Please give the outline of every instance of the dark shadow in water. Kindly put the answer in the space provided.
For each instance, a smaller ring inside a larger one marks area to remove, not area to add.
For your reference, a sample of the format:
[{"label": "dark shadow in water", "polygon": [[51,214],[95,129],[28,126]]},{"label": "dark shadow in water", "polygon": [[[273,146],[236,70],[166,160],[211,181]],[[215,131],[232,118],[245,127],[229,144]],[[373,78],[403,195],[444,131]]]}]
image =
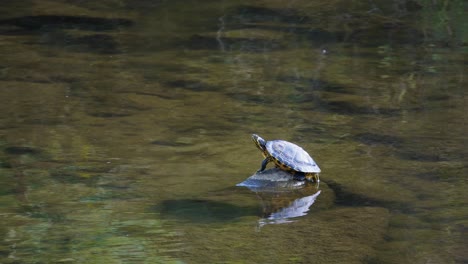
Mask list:
[{"label": "dark shadow in water", "polygon": [[455,184],[459,183],[460,181],[465,179],[466,175],[468,175],[467,170],[468,172],[468,164],[463,164],[465,165],[460,165],[456,167],[443,167],[436,165],[426,168],[429,170],[425,172],[419,172],[414,175],[416,177],[423,180],[437,182],[449,182]]},{"label": "dark shadow in water", "polygon": [[127,91],[119,91],[115,93],[124,94],[132,94],[145,96],[149,96],[158,97],[162,99],[173,100],[180,99],[184,99],[186,96],[184,94],[180,93],[175,93],[172,91],[167,90],[162,92],[152,92],[134,91],[129,90]]},{"label": "dark shadow in water", "polygon": [[23,155],[28,154],[33,155],[37,155],[42,153],[42,150],[36,148],[24,146],[9,146],[4,149],[4,151],[6,154],[15,155]]},{"label": "dark shadow in water", "polygon": [[304,27],[298,27],[294,25],[288,24],[284,26],[259,25],[251,26],[246,27],[250,27],[258,29],[272,30],[277,31],[290,33],[294,34],[298,38],[307,40],[311,44],[315,44],[317,45],[331,43],[341,42],[345,41],[346,33],[342,32],[332,32],[321,29],[316,28]]},{"label": "dark shadow in water", "polygon": [[326,180],[326,184],[334,191],[336,197],[335,204],[338,206],[350,206],[354,207],[371,206],[386,207],[384,208],[392,209],[392,208],[406,211],[411,209],[411,205],[407,204],[404,204],[392,201],[388,201],[369,197],[361,194],[354,193],[348,190],[340,184],[332,180]]},{"label": "dark shadow in water", "polygon": [[177,142],[161,140],[155,140],[151,142],[151,144],[159,146],[176,147],[191,146],[192,144],[187,143]]},{"label": "dark shadow in water", "polygon": [[264,22],[277,22],[294,24],[295,23],[302,23],[311,22],[309,18],[306,16],[299,14],[295,9],[285,8],[280,9],[255,6],[243,5],[244,6],[239,6],[229,11],[226,20],[228,24],[246,24]]},{"label": "dark shadow in water", "polygon": [[38,161],[42,161],[46,160],[50,158],[48,154],[42,149],[34,147],[26,146],[7,146],[3,149],[4,155],[0,155],[0,167],[9,168],[21,167],[25,164],[22,160],[25,156],[29,160],[28,162]]},{"label": "dark shadow in water", "polygon": [[109,18],[78,16],[52,15],[41,15],[37,16],[27,16],[1,20],[0,23],[0,34],[9,35],[18,35],[41,34],[39,43],[54,46],[58,46],[74,52],[91,52],[101,54],[116,54],[120,53],[119,44],[112,36],[105,34],[100,34],[74,35],[63,32],[70,29],[92,31],[109,31],[118,29],[120,27],[127,27],[133,24],[131,20],[119,18]]},{"label": "dark shadow in water", "polygon": [[82,36],[75,36],[61,32],[52,32],[43,35],[39,42],[46,45],[55,46],[66,49],[67,51],[80,52],[91,52],[101,54],[117,54],[122,52],[119,48],[119,44],[112,36],[104,34],[94,34]]},{"label": "dark shadow in water", "polygon": [[181,88],[187,90],[199,92],[206,91],[215,91],[219,90],[219,88],[214,86],[209,85],[200,81],[188,80],[184,80],[180,79],[178,80],[168,81],[164,83],[167,86],[173,88]]},{"label": "dark shadow in water", "polygon": [[400,109],[385,108],[379,107],[381,108],[376,108],[368,106],[360,106],[350,102],[342,101],[327,101],[320,99],[315,100],[319,103],[318,110],[335,113],[342,114],[350,115],[361,114],[375,115],[392,116],[397,116],[401,113]]},{"label": "dark shadow in water", "polygon": [[0,159],[0,168],[6,168],[10,169],[14,167],[13,166],[9,161],[2,159]]},{"label": "dark shadow in water", "polygon": [[36,16],[26,16],[7,19],[0,21],[0,26],[13,26],[32,31],[41,30],[74,29],[100,31],[113,30],[125,26],[130,26],[134,23],[129,19],[117,18],[105,18],[99,17],[77,16],[54,15],[40,15]]},{"label": "dark shadow in water", "polygon": [[386,145],[390,146],[397,147],[401,146],[403,144],[403,140],[400,138],[395,136],[366,132],[364,133],[360,133],[356,135],[355,134],[352,138],[357,141],[367,145]]},{"label": "dark shadow in water", "polygon": [[114,54],[121,53],[121,50],[117,47],[119,47],[119,43],[111,36],[103,34],[95,34],[79,37],[68,37],[67,40],[66,45],[69,46],[77,45],[76,51],[93,52],[103,54]]},{"label": "dark shadow in water", "polygon": [[[104,118],[112,118],[125,117],[132,116],[133,114],[133,113],[126,111],[126,112],[118,110],[115,112],[106,111],[102,110],[104,111],[98,111],[90,112],[86,113],[90,116]],[[117,111],[121,111],[119,112],[117,112]]]},{"label": "dark shadow in water", "polygon": [[258,215],[261,210],[257,207],[240,206],[224,202],[213,201],[206,199],[182,199],[178,200],[165,200],[159,205],[153,208],[153,210],[159,211],[163,217],[173,217],[181,220],[200,223],[235,221],[240,218],[246,216]]},{"label": "dark shadow in water", "polygon": [[274,100],[268,95],[260,95],[262,96],[252,94],[251,92],[238,91],[234,92],[226,92],[225,95],[235,100],[239,101],[243,103],[248,103],[258,105],[270,105],[274,103]]},{"label": "dark shadow in water", "polygon": [[358,206],[356,207],[365,206],[383,206],[385,203],[382,201],[376,200],[372,198],[359,194],[353,193],[349,191],[344,187],[340,184],[336,182],[331,180],[327,180],[326,182],[329,187],[334,191],[336,197],[335,204],[341,206]]},{"label": "dark shadow in water", "polygon": [[92,31],[109,31],[118,29],[120,27],[127,27],[133,24],[132,20],[120,18],[106,18],[98,17],[76,16],[44,15],[39,16],[28,16],[5,19],[0,21],[0,34],[9,35],[18,35],[41,34],[39,43],[63,48],[69,51],[82,52],[91,52],[101,54],[117,54],[121,52],[118,41],[112,36],[105,34],[99,34],[73,35],[63,31],[70,29]]},{"label": "dark shadow in water", "polygon": [[[88,99],[89,102],[86,111],[87,114],[94,117],[109,118],[114,118],[131,116],[138,113],[151,109],[151,106],[145,106],[123,99],[115,97],[105,97],[101,96],[94,96],[90,99]],[[84,95],[82,96],[86,97],[86,87],[83,91],[79,96]]]},{"label": "dark shadow in water", "polygon": [[403,150],[401,151],[397,151],[397,156],[401,158],[401,159],[417,161],[428,162],[434,162],[447,161],[450,159],[438,153],[433,153],[421,152],[423,151],[418,152],[411,150]]},{"label": "dark shadow in water", "polygon": [[294,85],[296,90],[307,93],[311,91],[311,90],[315,91],[319,91],[332,92],[342,94],[355,94],[352,89],[325,81],[317,79],[309,78],[300,78],[293,76],[282,76],[276,79],[279,81]]},{"label": "dark shadow in water", "polygon": [[326,43],[332,43],[342,41],[347,34],[343,32],[331,32],[318,28],[313,28],[313,25],[317,24],[308,16],[299,12],[298,10],[289,8],[270,8],[245,5],[229,10],[224,20],[226,25],[225,26],[228,30],[239,29],[247,29],[251,28],[291,33],[302,39],[306,39],[310,43],[317,43],[321,44]]}]

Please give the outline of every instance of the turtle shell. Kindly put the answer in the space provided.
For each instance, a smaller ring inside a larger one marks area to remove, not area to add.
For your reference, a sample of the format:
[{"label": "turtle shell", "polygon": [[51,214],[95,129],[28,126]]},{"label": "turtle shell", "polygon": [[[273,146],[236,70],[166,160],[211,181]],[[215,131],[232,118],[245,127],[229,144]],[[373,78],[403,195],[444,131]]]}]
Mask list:
[{"label": "turtle shell", "polygon": [[321,172],[320,168],[312,158],[305,150],[298,146],[292,143],[282,140],[274,140],[266,142],[266,149],[271,156],[274,160],[275,164],[281,168],[283,164],[288,169],[299,172],[310,173],[317,173]]}]

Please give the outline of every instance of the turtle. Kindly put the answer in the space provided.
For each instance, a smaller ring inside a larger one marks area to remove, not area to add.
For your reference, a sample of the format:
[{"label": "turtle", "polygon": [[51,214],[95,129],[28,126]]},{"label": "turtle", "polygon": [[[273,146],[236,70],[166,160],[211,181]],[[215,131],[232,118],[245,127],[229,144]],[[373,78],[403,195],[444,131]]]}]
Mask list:
[{"label": "turtle", "polygon": [[304,181],[305,179],[312,180],[312,178],[315,182],[319,182],[319,174],[321,171],[319,167],[309,154],[302,148],[297,145],[287,141],[281,140],[275,140],[267,141],[255,134],[252,134],[252,138],[255,144],[262,152],[262,153],[265,158],[261,164],[261,168],[256,172],[258,173],[263,172],[269,162],[273,161],[278,168],[293,174],[294,180]]}]

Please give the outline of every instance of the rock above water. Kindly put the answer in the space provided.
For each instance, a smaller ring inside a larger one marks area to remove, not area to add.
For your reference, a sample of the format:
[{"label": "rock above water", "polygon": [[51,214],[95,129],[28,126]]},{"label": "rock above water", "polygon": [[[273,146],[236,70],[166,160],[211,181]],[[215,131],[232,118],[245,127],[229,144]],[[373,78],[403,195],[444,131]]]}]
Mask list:
[{"label": "rock above water", "polygon": [[272,168],[262,172],[258,172],[254,174],[242,182],[236,185],[239,186],[246,187],[254,191],[281,191],[281,189],[287,190],[299,188],[305,185],[307,183],[304,181],[298,181],[294,180],[291,174],[276,168]]}]

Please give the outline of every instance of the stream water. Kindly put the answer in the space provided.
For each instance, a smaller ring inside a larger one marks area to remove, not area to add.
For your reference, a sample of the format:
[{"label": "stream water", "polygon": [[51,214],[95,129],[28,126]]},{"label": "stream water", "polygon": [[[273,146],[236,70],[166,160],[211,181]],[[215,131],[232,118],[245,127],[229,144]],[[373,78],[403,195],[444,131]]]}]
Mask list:
[{"label": "stream water", "polygon": [[[155,1],[76,1],[54,0],[46,1],[6,1],[0,11],[0,263],[468,263],[467,130],[466,72],[467,38],[466,2],[460,1],[372,1]],[[268,140],[281,139],[301,145],[321,167],[320,184],[300,183],[268,190],[236,186],[258,171],[263,157],[250,138],[254,132]]]}]

